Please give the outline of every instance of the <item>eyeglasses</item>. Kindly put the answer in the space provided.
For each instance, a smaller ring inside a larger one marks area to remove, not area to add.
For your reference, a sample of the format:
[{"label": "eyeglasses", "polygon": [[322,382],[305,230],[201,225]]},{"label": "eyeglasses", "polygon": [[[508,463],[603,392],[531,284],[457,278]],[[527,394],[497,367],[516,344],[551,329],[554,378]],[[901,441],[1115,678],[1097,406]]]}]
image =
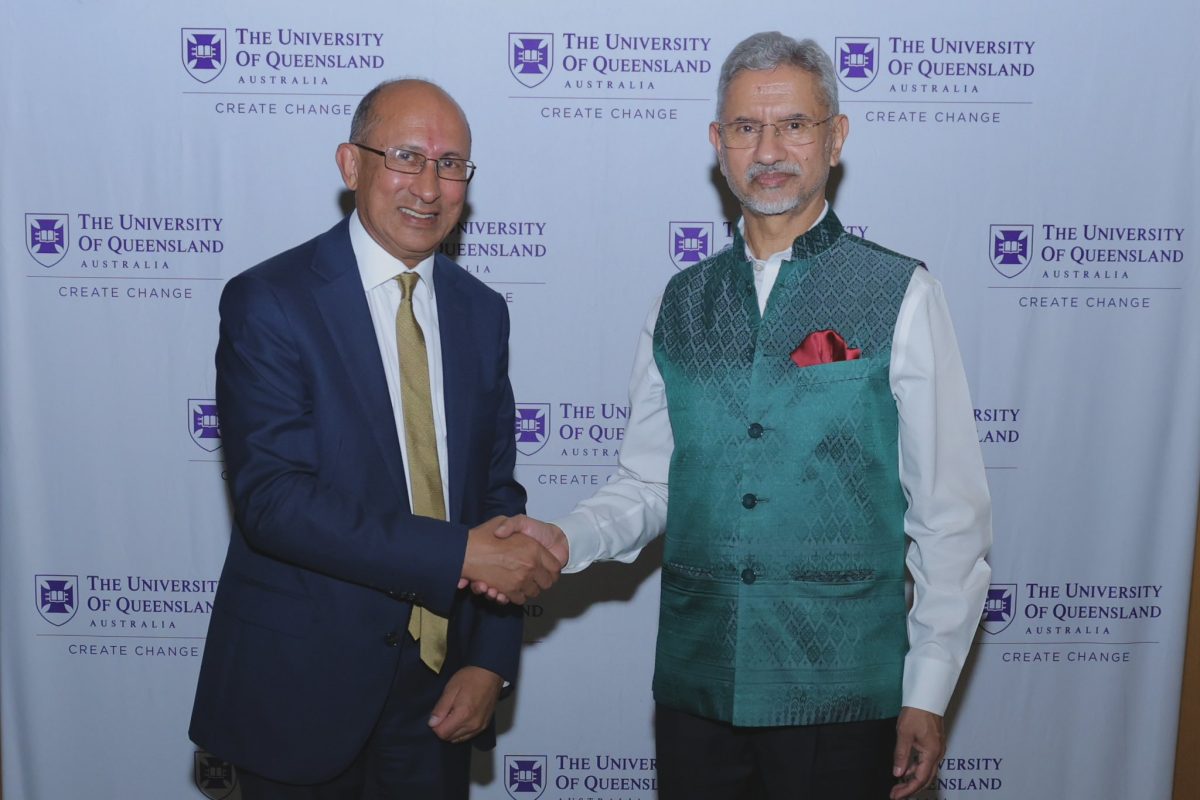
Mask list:
[{"label": "eyeglasses", "polygon": [[[412,151],[392,146],[383,151],[357,142],[349,142],[362,149],[383,156],[385,167],[394,171],[409,174],[420,174],[430,159],[425,155]],[[449,157],[441,157],[434,160],[436,173],[439,178],[462,182],[469,182],[475,173],[476,165],[468,160]]]},{"label": "eyeglasses", "polygon": [[776,135],[782,138],[785,145],[800,146],[811,144],[817,139],[817,127],[833,119],[834,115],[818,121],[812,121],[802,118],[794,118],[762,123],[743,120],[727,123],[718,123],[720,138],[725,147],[733,149],[746,149],[755,147],[759,144],[765,127],[774,128]]}]

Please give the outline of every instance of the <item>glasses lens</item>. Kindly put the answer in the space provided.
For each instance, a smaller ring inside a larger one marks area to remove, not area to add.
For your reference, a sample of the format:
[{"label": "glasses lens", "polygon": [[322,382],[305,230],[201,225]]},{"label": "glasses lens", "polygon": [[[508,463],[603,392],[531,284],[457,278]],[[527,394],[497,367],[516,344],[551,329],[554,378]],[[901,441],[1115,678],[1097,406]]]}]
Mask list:
[{"label": "glasses lens", "polygon": [[469,180],[473,172],[473,168],[467,161],[460,159],[444,158],[437,161],[437,170],[439,177],[450,180],[463,181]]},{"label": "glasses lens", "polygon": [[815,141],[816,137],[816,123],[789,120],[776,123],[776,127],[786,144],[797,146],[810,144]]},{"label": "glasses lens", "polygon": [[761,128],[757,125],[746,123],[733,123],[720,126],[721,138],[726,147],[736,149],[750,148],[756,146],[761,134]]},{"label": "glasses lens", "polygon": [[396,171],[413,174],[421,172],[426,160],[425,156],[414,152],[397,148],[389,148],[386,153],[386,167]]}]

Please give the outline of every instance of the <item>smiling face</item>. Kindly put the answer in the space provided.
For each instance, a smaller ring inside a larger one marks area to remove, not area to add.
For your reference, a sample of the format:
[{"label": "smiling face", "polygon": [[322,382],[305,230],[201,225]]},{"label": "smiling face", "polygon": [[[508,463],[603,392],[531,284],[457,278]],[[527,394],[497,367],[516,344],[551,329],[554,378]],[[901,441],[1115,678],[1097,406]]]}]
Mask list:
[{"label": "smiling face", "polygon": [[438,178],[433,161],[443,156],[469,159],[471,140],[467,122],[459,106],[440,88],[420,81],[403,81],[384,87],[376,98],[361,143],[380,150],[394,146],[422,154],[431,159],[419,174],[407,174],[387,169],[382,156],[345,143],[339,146],[336,158],[346,186],[355,193],[356,210],[365,229],[387,252],[411,268],[430,255],[452,230],[462,214],[468,183]]},{"label": "smiling face", "polygon": [[[757,145],[747,149],[729,149],[721,144],[718,123],[710,125],[710,140],[716,150],[721,168],[731,190],[740,201],[747,216],[773,216],[789,214],[799,217],[815,216],[823,206],[825,186],[831,167],[837,165],[848,128],[847,118],[839,115],[816,127],[814,142],[803,145],[786,145],[770,125],[764,129]],[[814,74],[790,65],[782,65],[770,70],[744,70],[734,75],[725,94],[721,123],[735,122],[772,123],[789,119],[802,119],[812,122],[823,120],[830,115],[820,93],[818,79]]]}]

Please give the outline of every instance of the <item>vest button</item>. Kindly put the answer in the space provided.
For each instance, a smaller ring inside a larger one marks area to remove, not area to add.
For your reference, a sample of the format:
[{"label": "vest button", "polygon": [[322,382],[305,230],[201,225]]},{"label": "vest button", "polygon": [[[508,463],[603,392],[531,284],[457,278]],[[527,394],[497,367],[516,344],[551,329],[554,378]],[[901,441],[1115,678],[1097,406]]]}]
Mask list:
[{"label": "vest button", "polygon": [[753,569],[747,568],[742,571],[741,576],[742,581],[746,584],[753,584],[756,579],[756,575]]},{"label": "vest button", "polygon": [[752,423],[748,429],[748,434],[750,438],[757,439],[762,436],[764,429],[762,425],[758,423]]},{"label": "vest button", "polygon": [[399,639],[395,631],[391,631],[384,635],[383,639],[385,644],[390,647],[397,647],[399,643]]},{"label": "vest button", "polygon": [[757,497],[751,493],[747,493],[742,498],[742,505],[747,509],[752,509],[757,505],[758,501]]}]

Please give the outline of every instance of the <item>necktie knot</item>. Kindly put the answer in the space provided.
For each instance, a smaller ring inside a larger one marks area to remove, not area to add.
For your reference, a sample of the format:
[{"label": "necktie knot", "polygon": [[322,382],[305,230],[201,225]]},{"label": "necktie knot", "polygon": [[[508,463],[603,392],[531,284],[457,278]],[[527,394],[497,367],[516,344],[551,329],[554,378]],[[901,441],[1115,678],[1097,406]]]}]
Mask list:
[{"label": "necktie knot", "polygon": [[413,292],[420,276],[415,270],[408,270],[396,276],[401,286],[403,294],[403,298],[411,301],[413,296]]}]

